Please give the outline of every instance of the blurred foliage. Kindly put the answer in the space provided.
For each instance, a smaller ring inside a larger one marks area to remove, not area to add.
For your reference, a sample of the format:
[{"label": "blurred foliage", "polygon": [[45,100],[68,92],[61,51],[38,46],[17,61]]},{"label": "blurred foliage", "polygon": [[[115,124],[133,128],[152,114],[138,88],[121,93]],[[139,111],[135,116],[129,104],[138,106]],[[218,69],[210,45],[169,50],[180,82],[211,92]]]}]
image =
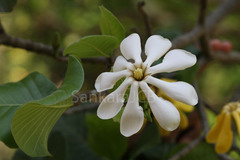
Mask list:
[{"label": "blurred foliage", "polygon": [[[126,29],[126,33],[138,32],[143,40],[143,44],[147,37],[144,24],[142,18],[137,9],[137,4],[138,0],[123,0],[119,1],[107,0],[65,0],[51,1],[19,0],[14,8],[13,12],[6,14],[0,14],[6,32],[11,35],[45,43],[51,45],[54,39],[56,31],[60,36],[60,47],[64,48],[86,35],[90,35],[100,34],[99,22],[100,18],[100,14],[99,5],[103,5],[117,17]],[[43,159],[56,159],[56,152],[61,152],[61,157],[67,160],[80,159],[103,159],[99,156],[103,154],[96,145],[90,136],[95,137],[104,137],[105,130],[100,130],[99,123],[112,123],[108,125],[117,125],[117,122],[100,122],[91,116],[87,118],[89,123],[86,123],[86,115],[81,113],[71,116],[63,116],[55,127],[50,138],[49,149],[54,158],[40,158]],[[0,46],[0,83],[5,83],[11,81],[18,81],[33,71],[37,71],[47,76],[58,85],[62,82],[66,70],[67,64],[60,62],[48,57],[20,49]],[[198,8],[198,1],[185,0],[181,1],[171,0],[167,1],[161,0],[148,0],[144,8],[149,16],[152,28],[154,34],[160,34],[170,39],[172,39],[190,30],[194,27],[197,20]],[[230,100],[231,96],[234,91],[240,84],[240,64],[221,64],[217,62],[212,62],[199,79],[199,84],[201,95],[206,100],[220,110],[224,103]],[[162,141],[154,123],[146,125],[141,136],[137,135],[123,143],[121,155],[114,155],[118,157],[141,159],[165,159],[170,157],[174,153],[186,145],[183,144],[169,143]],[[240,26],[239,13],[232,13],[222,21],[211,36],[211,38],[218,38],[222,40],[228,40],[232,42],[234,50],[240,50],[239,40],[240,34],[239,26]],[[110,68],[99,64],[83,64],[86,75],[83,90],[94,89],[93,85],[97,76]],[[208,158],[217,159],[212,149],[208,144],[203,143],[182,159],[206,159]],[[189,82],[193,82],[197,66],[176,73],[177,79]],[[33,159],[27,156],[19,150],[14,157],[14,160]],[[187,50],[199,55],[198,43],[186,47]],[[217,6],[220,0],[209,1],[209,13]],[[213,124],[215,120],[215,116],[208,111],[209,123]],[[114,126],[113,132],[119,135],[119,127]],[[235,158],[240,157],[234,151],[229,154]],[[53,140],[57,136],[59,140],[59,143]],[[95,133],[93,124],[97,124]],[[0,159],[3,154],[0,148]],[[108,157],[114,156],[104,155],[104,157]],[[56,149],[52,146],[58,146]],[[170,153],[173,148],[174,151]]]},{"label": "blurred foliage", "polygon": [[215,106],[217,110],[220,110],[223,105],[229,101],[230,101],[232,96],[236,89],[240,84],[240,68],[239,64],[222,64],[218,62],[212,62],[208,68],[206,70],[201,77],[199,81],[200,84],[201,94],[205,100],[206,99],[211,105]]},{"label": "blurred foliage", "polygon": [[15,5],[17,1],[18,0],[0,0],[0,12],[7,12],[12,11],[12,10]]}]

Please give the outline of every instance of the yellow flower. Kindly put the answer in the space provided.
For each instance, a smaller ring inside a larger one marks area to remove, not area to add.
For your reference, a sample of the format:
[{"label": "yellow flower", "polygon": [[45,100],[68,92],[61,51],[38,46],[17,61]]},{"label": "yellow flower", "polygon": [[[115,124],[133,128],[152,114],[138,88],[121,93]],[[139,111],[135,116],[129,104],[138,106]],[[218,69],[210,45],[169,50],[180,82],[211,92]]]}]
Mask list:
[{"label": "yellow flower", "polygon": [[208,143],[216,143],[215,147],[215,151],[218,153],[223,153],[227,152],[231,148],[233,139],[233,133],[231,127],[231,119],[233,118],[237,127],[238,133],[240,136],[240,103],[238,102],[231,102],[233,103],[229,103],[224,106],[222,112],[217,116],[216,120],[216,124],[211,129],[208,133],[206,139]]},{"label": "yellow flower", "polygon": [[[176,107],[180,114],[180,120],[181,118],[179,126],[182,130],[183,129],[187,128],[189,123],[188,124],[188,119],[185,113],[186,112],[188,113],[193,111],[194,109],[194,107],[190,105],[185,104],[179,101],[177,101],[167,96],[164,92],[159,89],[156,91],[155,91],[158,96],[163,98],[169,101]],[[162,136],[168,136],[170,132],[165,130],[160,126],[158,124],[159,130]],[[176,82],[175,80],[166,78],[164,78],[160,79],[168,82]],[[154,90],[153,87],[152,89]]]}]

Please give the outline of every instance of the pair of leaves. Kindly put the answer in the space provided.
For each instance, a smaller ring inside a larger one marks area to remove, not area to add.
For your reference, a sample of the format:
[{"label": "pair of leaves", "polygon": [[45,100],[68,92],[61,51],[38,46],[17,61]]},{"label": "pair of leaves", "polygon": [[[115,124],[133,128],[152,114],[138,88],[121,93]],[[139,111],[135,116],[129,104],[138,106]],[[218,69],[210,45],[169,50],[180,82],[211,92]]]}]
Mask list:
[{"label": "pair of leaves", "polygon": [[[51,130],[56,122],[65,110],[69,108],[73,104],[72,99],[72,95],[77,91],[79,91],[83,83],[84,76],[82,67],[78,60],[74,57],[70,56],[69,59],[69,63],[65,79],[61,87],[58,90],[55,85],[42,75],[38,73],[31,74],[27,77],[21,81],[16,83],[11,83],[0,86],[0,130],[1,128],[0,139],[3,140],[7,145],[9,140],[13,142],[15,141],[20,148],[27,154],[33,157],[40,156],[45,156],[50,155],[47,148],[47,142],[48,136]],[[11,130],[14,139],[13,141],[11,134]]]},{"label": "pair of leaves", "polygon": [[65,55],[69,54],[72,55],[76,56],[78,58],[96,57],[101,56],[109,57],[115,48],[119,47],[120,42],[122,41],[125,36],[125,30],[122,25],[119,21],[112,13],[102,6],[100,6],[101,15],[100,22],[100,27],[103,35],[97,35],[87,36],[74,43],[65,49],[64,54]]}]

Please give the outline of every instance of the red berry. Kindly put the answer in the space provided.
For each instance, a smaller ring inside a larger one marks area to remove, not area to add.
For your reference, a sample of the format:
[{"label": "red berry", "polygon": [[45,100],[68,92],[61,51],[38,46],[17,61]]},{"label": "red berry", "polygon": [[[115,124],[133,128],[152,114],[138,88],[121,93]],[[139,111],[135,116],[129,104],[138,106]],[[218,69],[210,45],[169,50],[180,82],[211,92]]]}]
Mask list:
[{"label": "red berry", "polygon": [[225,53],[229,53],[232,49],[232,43],[228,41],[223,41],[221,44],[221,51],[223,51]]},{"label": "red berry", "polygon": [[222,44],[220,40],[218,39],[214,39],[210,40],[210,48],[214,51],[219,51],[223,48],[221,48]]}]

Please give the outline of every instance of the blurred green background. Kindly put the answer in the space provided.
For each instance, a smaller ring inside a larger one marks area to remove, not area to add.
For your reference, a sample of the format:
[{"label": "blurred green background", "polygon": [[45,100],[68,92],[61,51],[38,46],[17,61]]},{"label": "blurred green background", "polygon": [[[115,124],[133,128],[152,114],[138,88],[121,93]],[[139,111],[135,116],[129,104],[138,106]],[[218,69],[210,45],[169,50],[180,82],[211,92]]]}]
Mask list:
[{"label": "blurred green background", "polygon": [[[54,36],[57,31],[61,36],[61,48],[65,47],[82,37],[88,35],[100,34],[99,23],[100,12],[98,6],[103,5],[108,9],[115,14],[122,23],[126,29],[128,34],[137,31],[145,42],[147,36],[143,20],[141,15],[137,9],[137,0],[67,0],[38,1],[34,0],[19,0],[12,13],[0,14],[4,28],[9,35],[29,39],[51,45]],[[4,46],[0,45],[0,84],[18,81],[33,71],[37,71],[42,73],[48,77],[57,84],[61,83],[63,79],[67,64],[58,61],[46,56],[19,49]],[[198,1],[186,0],[181,1],[171,0],[166,1],[162,0],[147,0],[144,8],[148,15],[153,32],[164,36],[171,39],[189,31],[195,26],[197,20],[198,8]],[[210,104],[218,109],[228,101],[229,101],[234,91],[240,84],[240,64],[222,64],[218,62],[212,62],[198,80],[202,97]],[[211,38],[218,38],[221,40],[227,40],[231,41],[233,45],[233,49],[239,51],[240,49],[239,41],[240,37],[240,16],[239,12],[233,12],[226,17],[218,26],[211,36]],[[108,69],[105,65],[83,63],[85,71],[86,79],[82,90],[94,89],[93,85],[96,78],[100,73]],[[179,80],[189,80],[189,73],[195,73],[190,69],[177,74]],[[209,3],[209,14],[220,2],[220,0],[211,0]],[[186,48],[194,52],[198,53],[198,45],[196,43]]]}]

